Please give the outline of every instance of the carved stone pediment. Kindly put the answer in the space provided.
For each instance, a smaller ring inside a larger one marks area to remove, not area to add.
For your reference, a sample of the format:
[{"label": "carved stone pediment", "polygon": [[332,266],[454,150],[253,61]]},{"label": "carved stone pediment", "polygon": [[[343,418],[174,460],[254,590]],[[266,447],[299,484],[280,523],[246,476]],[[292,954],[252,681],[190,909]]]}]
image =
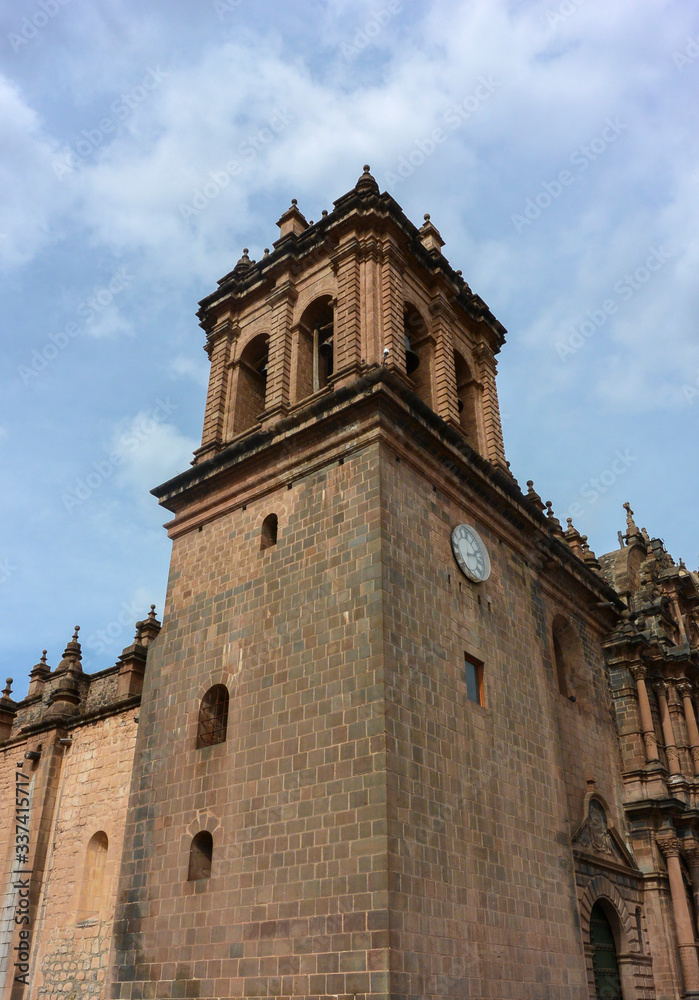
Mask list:
[{"label": "carved stone pediment", "polygon": [[574,849],[612,864],[625,866],[637,870],[637,865],[616,829],[610,824],[607,806],[598,794],[587,794],[585,800],[583,818],[573,833],[572,842]]}]

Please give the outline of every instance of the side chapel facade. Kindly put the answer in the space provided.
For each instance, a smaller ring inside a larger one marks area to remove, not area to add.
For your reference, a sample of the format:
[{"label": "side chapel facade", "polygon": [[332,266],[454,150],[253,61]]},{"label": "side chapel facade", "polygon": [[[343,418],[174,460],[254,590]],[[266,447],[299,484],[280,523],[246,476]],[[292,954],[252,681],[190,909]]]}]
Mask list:
[{"label": "side chapel facade", "polygon": [[505,460],[496,389],[496,359],[506,331],[442,253],[443,241],[428,216],[418,230],[366,169],[356,185],[314,224],[293,203],[279,220],[280,236],[260,262],[244,255],[199,308],[211,369],[202,440],[191,468],[153,491],[168,511],[173,551],[162,625],[152,607],[114,666],[84,674],[77,629],[55,669],[44,655],[31,672],[28,696],[17,703],[8,684],[0,697],[0,997],[5,1000],[279,997],[375,999],[436,997],[505,1000],[674,1000],[699,996],[699,733],[696,720],[699,667],[699,579],[635,522],[629,505],[618,549],[598,558],[570,522],[565,530],[532,486],[521,491]]}]

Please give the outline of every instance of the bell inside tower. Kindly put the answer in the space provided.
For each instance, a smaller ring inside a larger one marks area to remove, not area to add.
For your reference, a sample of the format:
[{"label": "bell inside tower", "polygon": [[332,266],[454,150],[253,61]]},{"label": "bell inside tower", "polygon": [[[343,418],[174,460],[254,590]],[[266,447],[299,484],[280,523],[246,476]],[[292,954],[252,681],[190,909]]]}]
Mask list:
[{"label": "bell inside tower", "polygon": [[333,302],[331,296],[322,296],[311,304],[303,314],[300,325],[305,345],[301,353],[310,369],[307,374],[309,383],[307,387],[308,392],[313,393],[322,389],[327,385],[334,370],[334,315]]}]

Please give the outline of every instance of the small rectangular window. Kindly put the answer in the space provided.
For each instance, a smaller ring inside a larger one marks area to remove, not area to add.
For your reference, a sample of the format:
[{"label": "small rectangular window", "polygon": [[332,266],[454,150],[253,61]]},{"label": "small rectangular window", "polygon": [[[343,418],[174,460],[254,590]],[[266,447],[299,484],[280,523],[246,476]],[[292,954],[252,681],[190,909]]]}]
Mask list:
[{"label": "small rectangular window", "polygon": [[464,654],[465,664],[465,678],[467,693],[467,697],[472,701],[482,706],[484,705],[483,692],[483,663],[466,653]]}]

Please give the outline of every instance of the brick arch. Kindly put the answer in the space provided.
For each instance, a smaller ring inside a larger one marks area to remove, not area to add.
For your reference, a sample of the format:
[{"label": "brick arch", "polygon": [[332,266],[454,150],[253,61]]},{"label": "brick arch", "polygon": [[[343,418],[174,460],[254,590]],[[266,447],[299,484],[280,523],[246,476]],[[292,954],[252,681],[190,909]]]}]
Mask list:
[{"label": "brick arch", "polygon": [[200,683],[196,692],[195,697],[197,709],[207,691],[212,687],[219,684],[226,687],[231,698],[234,694],[235,686],[236,674],[230,671],[219,670],[210,673],[205,680]]},{"label": "brick arch", "polygon": [[427,332],[431,332],[433,324],[430,319],[429,313],[424,306],[409,295],[403,295],[403,308],[409,307],[418,314]]},{"label": "brick arch", "polygon": [[641,943],[638,939],[638,933],[636,921],[629,912],[626,902],[613,882],[605,876],[599,875],[591,879],[586,885],[579,902],[581,926],[585,942],[589,940],[590,934],[590,917],[593,906],[601,900],[608,902],[616,913],[621,939],[618,950],[620,954],[631,952],[637,953],[641,952]]},{"label": "brick arch", "polygon": [[328,276],[319,280],[305,290],[300,292],[294,305],[293,314],[292,325],[298,324],[303,316],[307,308],[320,298],[329,297],[336,303],[338,292],[338,283],[335,277]]},{"label": "brick arch", "polygon": [[271,330],[265,324],[254,324],[246,329],[245,333],[242,333],[235,343],[233,362],[238,361],[250,343],[259,336],[266,336],[271,343]]},{"label": "brick arch", "polygon": [[183,838],[186,842],[188,850],[189,841],[199,832],[205,831],[213,835],[221,826],[221,820],[208,809],[199,809],[186,828],[186,831]]},{"label": "brick arch", "polygon": [[[191,707],[188,712],[188,721],[186,727],[186,740],[188,745],[194,747],[199,725],[199,714],[202,701],[207,692],[216,685],[222,685],[228,691],[229,701],[228,727],[231,725],[231,715],[234,705],[234,696],[239,675],[233,671],[218,670],[212,672],[200,683],[192,696]],[[213,744],[220,746],[224,744]]]}]

